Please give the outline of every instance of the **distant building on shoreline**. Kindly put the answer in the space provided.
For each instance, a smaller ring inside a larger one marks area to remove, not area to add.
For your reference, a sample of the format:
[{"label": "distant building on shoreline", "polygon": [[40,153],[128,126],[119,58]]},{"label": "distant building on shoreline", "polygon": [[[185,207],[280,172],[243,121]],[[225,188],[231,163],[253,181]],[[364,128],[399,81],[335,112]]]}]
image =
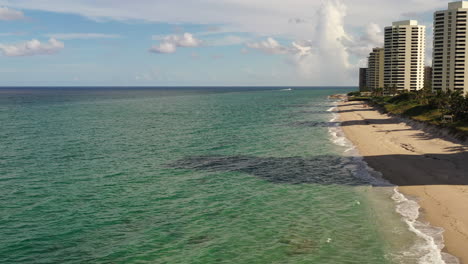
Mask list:
[{"label": "distant building on shoreline", "polygon": [[434,13],[434,31],[433,54],[433,70],[432,87],[433,91],[445,91],[449,90],[462,92],[465,95],[468,91],[468,77],[467,66],[468,60],[467,37],[467,23],[468,1],[460,1],[454,2],[448,4],[448,10],[438,11]]},{"label": "distant building on shoreline", "polygon": [[424,86],[425,88],[428,87],[432,88],[432,86],[433,70],[431,66],[425,66],[424,71]]},{"label": "distant building on shoreline", "polygon": [[360,68],[359,71],[359,90],[360,92],[364,92],[369,91],[369,89],[367,83],[367,74],[368,68]]},{"label": "distant building on shoreline", "polygon": [[367,86],[369,91],[373,91],[376,89],[384,87],[384,48],[374,48],[370,54],[368,58],[367,81]]},{"label": "distant building on shoreline", "polygon": [[424,88],[424,83],[425,42],[425,26],[419,25],[417,21],[413,20],[393,22],[392,26],[385,27],[385,55],[384,78],[384,87],[389,88],[395,88],[399,90],[416,91]]}]

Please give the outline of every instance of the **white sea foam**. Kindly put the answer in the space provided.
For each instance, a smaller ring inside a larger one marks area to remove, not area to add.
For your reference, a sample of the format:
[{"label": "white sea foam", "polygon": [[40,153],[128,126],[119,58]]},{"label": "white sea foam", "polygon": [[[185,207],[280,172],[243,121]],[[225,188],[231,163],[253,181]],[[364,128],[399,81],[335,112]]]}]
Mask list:
[{"label": "white sea foam", "polygon": [[334,102],[335,106],[327,110],[333,115],[329,122],[333,124],[329,129],[332,141],[337,145],[345,148],[345,159],[348,159],[345,165],[355,177],[366,180],[373,186],[394,186],[392,199],[395,203],[395,210],[401,216],[403,221],[407,224],[409,230],[415,234],[420,238],[411,248],[406,251],[401,253],[406,257],[417,257],[419,264],[459,264],[459,260],[455,257],[441,251],[444,247],[443,228],[434,227],[418,220],[420,215],[420,205],[414,200],[410,199],[399,192],[398,187],[391,184],[383,178],[381,173],[374,170],[367,164],[359,153],[356,147],[346,137],[338,121],[339,117],[337,103],[338,102]]},{"label": "white sea foam", "polygon": [[410,231],[416,234],[421,239],[411,248],[406,252],[403,253],[408,256],[421,256],[419,260],[419,264],[454,264],[459,262],[456,258],[441,251],[444,247],[444,242],[443,235],[444,229],[431,226],[428,224],[418,221],[420,206],[416,201],[409,199],[399,192],[396,186],[392,198],[396,204],[396,211],[401,215],[403,220],[408,226]]},{"label": "white sea foam", "polygon": [[345,148],[344,155],[345,153],[345,160],[346,166],[353,174],[355,176],[361,179],[367,180],[370,184],[378,186],[390,186],[390,184],[382,178],[382,175],[378,172],[369,167],[362,157],[359,153],[356,147],[346,137],[340,125],[338,112],[337,114],[338,107],[334,106],[326,111],[331,112],[332,116],[330,120],[331,125],[329,128],[329,132],[331,135],[331,140],[337,145]]}]

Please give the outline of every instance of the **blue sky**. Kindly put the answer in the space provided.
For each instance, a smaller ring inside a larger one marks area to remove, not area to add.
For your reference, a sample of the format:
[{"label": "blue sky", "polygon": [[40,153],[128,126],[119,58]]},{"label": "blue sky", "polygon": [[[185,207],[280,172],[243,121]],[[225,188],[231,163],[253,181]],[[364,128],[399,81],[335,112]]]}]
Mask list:
[{"label": "blue sky", "polygon": [[432,14],[435,10],[445,8],[448,1],[433,0],[383,1],[379,4],[369,0],[328,0],[318,1],[296,0],[286,1],[268,0],[132,0],[104,0],[100,1],[82,0],[67,1],[59,0],[0,0],[0,86],[43,85],[92,85],[121,86],[148,85],[152,86],[197,85],[357,85],[357,67],[365,65],[365,58],[371,48],[383,44],[382,29],[393,21],[405,19],[416,19],[427,26],[428,52],[430,52]]}]

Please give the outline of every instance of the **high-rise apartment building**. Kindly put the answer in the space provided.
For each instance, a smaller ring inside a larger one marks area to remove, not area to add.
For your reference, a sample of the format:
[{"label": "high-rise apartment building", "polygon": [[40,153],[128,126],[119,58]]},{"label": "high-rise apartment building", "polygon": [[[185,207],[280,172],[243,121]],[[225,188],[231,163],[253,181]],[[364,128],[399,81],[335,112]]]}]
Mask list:
[{"label": "high-rise apartment building", "polygon": [[399,90],[415,91],[424,88],[424,74],[425,52],[425,26],[419,25],[417,21],[413,20],[395,22],[390,26],[385,28],[385,55],[384,78],[384,86],[390,88],[394,87]]},{"label": "high-rise apartment building", "polygon": [[432,83],[433,71],[431,66],[425,66],[424,75],[424,88],[429,87],[429,89],[432,88]]},{"label": "high-rise apartment building", "polygon": [[384,48],[374,48],[370,54],[368,58],[367,82],[368,90],[372,91],[376,89],[384,87]]},{"label": "high-rise apartment building", "polygon": [[365,92],[369,90],[368,88],[367,81],[367,72],[368,68],[360,68],[359,71],[359,91],[361,92]]},{"label": "high-rise apartment building", "polygon": [[468,1],[460,1],[454,2],[448,4],[448,10],[438,11],[434,13],[433,71],[433,78],[432,87],[434,91],[445,91],[449,90],[456,91],[460,91],[465,95],[468,91],[468,82],[467,51],[467,23]]}]

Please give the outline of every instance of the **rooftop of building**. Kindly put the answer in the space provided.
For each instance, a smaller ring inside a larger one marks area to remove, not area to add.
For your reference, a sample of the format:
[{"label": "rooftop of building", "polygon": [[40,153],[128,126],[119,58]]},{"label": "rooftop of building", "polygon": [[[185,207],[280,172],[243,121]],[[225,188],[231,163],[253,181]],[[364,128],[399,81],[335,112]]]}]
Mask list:
[{"label": "rooftop of building", "polygon": [[468,1],[458,1],[456,2],[452,2],[448,4],[448,9],[450,10],[454,10],[459,9],[468,8]]},{"label": "rooftop of building", "polygon": [[414,26],[418,25],[418,21],[416,20],[406,20],[402,21],[397,21],[392,23],[393,26],[397,26],[414,25]]}]

